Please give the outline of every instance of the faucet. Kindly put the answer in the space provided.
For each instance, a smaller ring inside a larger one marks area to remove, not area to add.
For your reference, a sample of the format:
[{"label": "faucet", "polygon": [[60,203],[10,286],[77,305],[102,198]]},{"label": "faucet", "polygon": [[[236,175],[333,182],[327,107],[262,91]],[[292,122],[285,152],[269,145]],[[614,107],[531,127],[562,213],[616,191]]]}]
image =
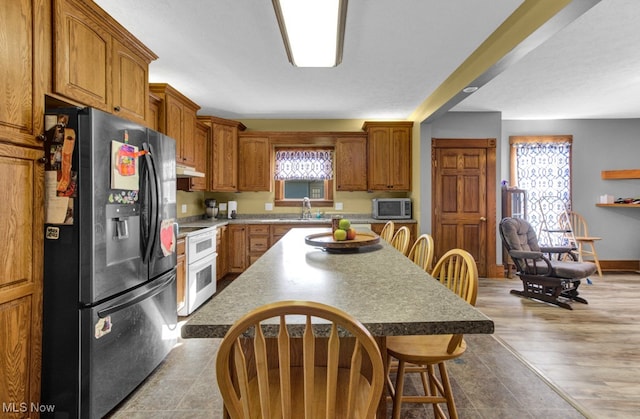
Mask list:
[{"label": "faucet", "polygon": [[311,202],[309,198],[308,197],[304,197],[302,203],[302,219],[310,219],[312,218],[311,209]]}]

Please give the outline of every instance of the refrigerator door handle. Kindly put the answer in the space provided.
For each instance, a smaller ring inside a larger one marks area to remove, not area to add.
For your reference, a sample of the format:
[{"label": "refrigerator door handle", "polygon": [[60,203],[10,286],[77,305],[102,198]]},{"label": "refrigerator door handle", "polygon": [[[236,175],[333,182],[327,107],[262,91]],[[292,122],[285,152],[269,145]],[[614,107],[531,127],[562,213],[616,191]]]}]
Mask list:
[{"label": "refrigerator door handle", "polygon": [[174,275],[170,275],[163,282],[157,285],[145,292],[129,299],[123,302],[105,308],[97,312],[98,317],[103,318],[110,315],[114,313],[125,309],[142,301],[153,297],[163,291],[167,286],[171,284],[174,278]]},{"label": "refrigerator door handle", "polygon": [[149,263],[152,251],[154,247],[157,235],[159,220],[160,203],[158,177],[151,145],[147,143],[143,143],[143,150],[149,151],[144,155],[147,166],[147,180],[152,187],[150,207],[151,208],[149,225],[147,227],[147,240],[144,258],[144,263]]}]

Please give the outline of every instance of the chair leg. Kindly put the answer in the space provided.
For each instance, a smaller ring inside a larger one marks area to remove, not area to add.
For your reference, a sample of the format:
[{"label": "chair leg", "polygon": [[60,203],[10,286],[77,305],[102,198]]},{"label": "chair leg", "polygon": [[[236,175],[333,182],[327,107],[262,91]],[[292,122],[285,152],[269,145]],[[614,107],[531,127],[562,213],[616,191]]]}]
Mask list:
[{"label": "chair leg", "polygon": [[594,263],[596,264],[597,270],[599,276],[602,277],[602,272],[597,253],[595,249],[595,245],[594,242],[589,242],[589,244],[591,248],[591,253],[594,259]]},{"label": "chair leg", "polygon": [[392,398],[393,402],[392,419],[400,419],[400,414],[402,402],[402,397],[404,389],[405,369],[405,363],[403,360],[399,360],[398,365],[396,376],[395,394]]},{"label": "chair leg", "polygon": [[449,412],[449,417],[452,419],[458,419],[457,411],[455,405],[454,398],[445,364],[444,362],[440,362],[438,365],[440,373],[442,385],[444,390],[444,394],[447,400],[446,404]]}]

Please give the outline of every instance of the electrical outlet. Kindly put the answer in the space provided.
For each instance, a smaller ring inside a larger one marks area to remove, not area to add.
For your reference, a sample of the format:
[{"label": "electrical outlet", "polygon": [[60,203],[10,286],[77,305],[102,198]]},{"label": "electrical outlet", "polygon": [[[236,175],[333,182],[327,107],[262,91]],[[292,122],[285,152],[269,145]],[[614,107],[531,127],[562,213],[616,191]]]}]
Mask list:
[{"label": "electrical outlet", "polygon": [[181,213],[186,213],[187,211],[187,204],[182,204],[181,207]]},{"label": "electrical outlet", "polygon": [[335,205],[335,210],[343,210],[343,203],[341,202],[336,202]]},{"label": "electrical outlet", "polygon": [[265,203],[265,211],[272,211],[273,209],[273,204],[271,203]]}]

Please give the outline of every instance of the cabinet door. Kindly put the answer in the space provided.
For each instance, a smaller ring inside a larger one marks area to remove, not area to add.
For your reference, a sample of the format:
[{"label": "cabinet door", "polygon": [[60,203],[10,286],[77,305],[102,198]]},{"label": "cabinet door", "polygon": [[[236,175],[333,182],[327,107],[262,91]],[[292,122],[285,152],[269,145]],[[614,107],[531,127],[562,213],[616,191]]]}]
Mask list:
[{"label": "cabinet door", "polygon": [[238,173],[238,149],[237,128],[221,124],[213,124],[212,135],[212,162],[213,166],[211,170],[212,177],[211,182],[211,191],[237,191]]},{"label": "cabinet door", "polygon": [[85,104],[108,112],[112,111],[111,106],[110,87],[112,82],[111,77],[111,66],[112,42],[111,35],[95,20],[87,13],[79,8],[80,5],[70,0],[56,0],[54,14],[54,80],[53,87],[55,92]]},{"label": "cabinet door", "polygon": [[389,165],[390,169],[390,180],[391,189],[395,190],[410,191],[411,187],[410,183],[411,177],[411,137],[409,128],[391,128],[390,135],[389,155],[391,160]]},{"label": "cabinet door", "polygon": [[2,75],[0,79],[0,96],[3,104],[0,108],[0,138],[17,144],[35,146],[41,145],[34,138],[43,132],[44,96],[44,88],[51,72],[47,63],[48,49],[45,48],[47,22],[49,10],[49,2],[42,0],[32,0],[30,1],[4,1],[2,7],[2,25],[0,25],[0,39],[5,40],[2,44]]},{"label": "cabinet door", "polygon": [[245,235],[246,227],[243,225],[229,225],[228,233],[229,235],[228,258],[229,268],[229,272],[236,273],[240,273],[244,271],[247,265],[246,240],[246,233]]},{"label": "cabinet door", "polygon": [[353,138],[349,137],[347,138],[337,138],[335,148],[335,168],[336,190],[341,191],[367,191],[367,146],[366,137],[361,137]]},{"label": "cabinet door", "polygon": [[44,181],[42,164],[37,161],[44,155],[42,151],[0,143],[0,188],[3,192],[3,203],[0,207],[0,237],[11,238],[0,241],[0,330],[2,334],[0,341],[0,367],[3,383],[0,387],[0,400],[18,405],[22,403],[39,403],[40,389],[42,310],[43,223],[43,191]]},{"label": "cabinet door", "polygon": [[385,190],[389,189],[390,183],[389,179],[390,165],[390,129],[383,127],[374,127],[369,130],[368,137],[368,188],[372,190]]},{"label": "cabinet door", "polygon": [[195,131],[194,141],[195,166],[197,171],[205,173],[205,177],[195,178],[191,178],[191,190],[196,191],[206,191],[208,184],[208,180],[206,176],[207,170],[207,154],[209,138],[209,129],[205,124],[197,123]]},{"label": "cabinet door", "polygon": [[165,124],[164,131],[166,135],[172,138],[176,141],[176,161],[179,163],[184,163],[184,160],[182,152],[183,147],[182,130],[183,116],[184,108],[183,103],[168,95],[165,98]]},{"label": "cabinet door", "polygon": [[270,191],[273,177],[271,161],[271,155],[269,141],[268,137],[258,138],[248,137],[250,138],[240,138],[238,142],[239,146],[238,173],[238,191]]},{"label": "cabinet door", "polygon": [[190,166],[196,166],[196,142],[195,138],[196,134],[196,126],[197,122],[196,109],[193,109],[185,105],[183,108],[182,133],[182,145],[181,143],[182,151],[183,164]]},{"label": "cabinet door", "polygon": [[148,88],[148,63],[120,42],[113,40],[113,65],[112,69],[113,93],[113,110],[115,114],[120,116],[140,123],[145,125],[147,114],[149,89]]}]

